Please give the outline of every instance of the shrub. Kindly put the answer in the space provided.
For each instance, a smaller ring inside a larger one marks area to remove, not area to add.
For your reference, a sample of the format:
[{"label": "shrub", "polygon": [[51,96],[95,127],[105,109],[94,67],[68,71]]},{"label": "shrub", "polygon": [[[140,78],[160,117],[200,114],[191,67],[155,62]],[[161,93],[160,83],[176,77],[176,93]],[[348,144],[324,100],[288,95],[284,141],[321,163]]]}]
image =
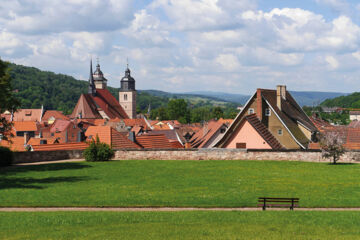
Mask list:
[{"label": "shrub", "polygon": [[12,164],[13,160],[13,155],[12,151],[8,148],[0,146],[0,167],[9,166]]},{"label": "shrub", "polygon": [[111,159],[114,155],[114,152],[108,144],[100,142],[100,141],[97,135],[95,142],[94,140],[90,143],[89,147],[84,150],[84,154],[83,152],[86,161],[107,161]]}]

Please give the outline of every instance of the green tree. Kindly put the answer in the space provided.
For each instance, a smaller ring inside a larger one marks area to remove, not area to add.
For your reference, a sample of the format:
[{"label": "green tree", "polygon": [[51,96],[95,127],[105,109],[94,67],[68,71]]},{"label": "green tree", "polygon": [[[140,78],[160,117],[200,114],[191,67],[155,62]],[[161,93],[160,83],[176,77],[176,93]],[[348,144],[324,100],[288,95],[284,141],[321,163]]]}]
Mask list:
[{"label": "green tree", "polygon": [[167,106],[168,111],[168,115],[169,119],[174,120],[178,120],[182,123],[189,123],[190,121],[190,111],[186,102],[184,99],[173,99],[168,102],[168,108]]},{"label": "green tree", "polygon": [[221,107],[215,107],[212,111],[212,118],[217,119],[223,118],[224,117],[224,113]]},{"label": "green tree", "polygon": [[[8,63],[5,62],[0,59],[0,109],[0,113],[2,113],[6,111],[12,112],[16,111],[16,110],[20,105],[19,101],[15,98],[12,88],[10,75],[9,74]],[[0,117],[0,134],[2,134],[3,138],[6,138],[7,133],[8,133],[11,128],[11,123],[8,122],[5,118],[6,117]]]}]

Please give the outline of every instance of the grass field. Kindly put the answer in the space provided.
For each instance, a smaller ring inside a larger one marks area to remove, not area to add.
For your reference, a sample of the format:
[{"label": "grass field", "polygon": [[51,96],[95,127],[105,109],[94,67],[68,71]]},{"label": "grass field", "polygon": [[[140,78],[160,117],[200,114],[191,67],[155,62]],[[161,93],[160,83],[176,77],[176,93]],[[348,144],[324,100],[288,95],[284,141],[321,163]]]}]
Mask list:
[{"label": "grass field", "polygon": [[256,206],[257,198],[262,196],[281,197],[300,197],[300,207],[360,207],[360,165],[329,165],[324,163],[285,162],[273,161],[149,161],[115,161],[103,163],[95,163],[81,162],[15,167],[0,170],[0,206],[199,206],[203,207],[220,206],[228,207],[245,206]]},{"label": "grass field", "polygon": [[46,212],[34,213],[30,212],[20,213],[0,213],[0,235],[2,239],[124,239],[244,239],[360,239],[360,214],[356,212],[293,212],[287,211],[285,212],[125,212],[121,213],[109,212]]}]

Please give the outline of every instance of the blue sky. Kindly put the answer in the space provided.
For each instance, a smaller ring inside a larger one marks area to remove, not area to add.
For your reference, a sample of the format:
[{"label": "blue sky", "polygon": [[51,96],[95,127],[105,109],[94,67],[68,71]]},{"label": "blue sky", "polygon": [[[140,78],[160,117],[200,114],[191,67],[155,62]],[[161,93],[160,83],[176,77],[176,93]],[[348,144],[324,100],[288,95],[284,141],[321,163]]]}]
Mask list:
[{"label": "blue sky", "polygon": [[71,75],[79,79],[87,79],[90,56],[95,60],[99,56],[101,67],[111,86],[118,87],[126,66],[126,58],[129,58],[130,67],[137,82],[137,89],[155,89],[174,92],[203,91],[219,91],[232,93],[251,94],[257,88],[274,88],[279,84],[286,84],[290,90],[313,91],[336,91],[347,92],[360,91],[360,3],[353,0],[305,0],[299,1],[269,0],[114,0],[3,0],[0,9],[0,57],[5,60],[42,69]]}]

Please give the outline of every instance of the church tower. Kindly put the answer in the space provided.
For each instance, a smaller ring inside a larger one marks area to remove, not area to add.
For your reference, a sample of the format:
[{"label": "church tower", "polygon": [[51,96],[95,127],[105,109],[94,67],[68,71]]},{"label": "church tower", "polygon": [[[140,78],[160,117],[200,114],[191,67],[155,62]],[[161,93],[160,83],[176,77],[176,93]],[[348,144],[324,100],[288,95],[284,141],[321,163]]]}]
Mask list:
[{"label": "church tower", "polygon": [[107,80],[104,76],[103,73],[100,68],[99,62],[98,61],[95,72],[93,73],[93,77],[96,90],[97,89],[105,89],[107,86]]},{"label": "church tower", "polygon": [[127,114],[129,118],[133,119],[136,118],[136,95],[135,84],[135,80],[131,75],[130,69],[129,68],[127,63],[127,68],[125,71],[125,75],[121,80],[121,85],[119,93],[119,102],[120,104]]}]

